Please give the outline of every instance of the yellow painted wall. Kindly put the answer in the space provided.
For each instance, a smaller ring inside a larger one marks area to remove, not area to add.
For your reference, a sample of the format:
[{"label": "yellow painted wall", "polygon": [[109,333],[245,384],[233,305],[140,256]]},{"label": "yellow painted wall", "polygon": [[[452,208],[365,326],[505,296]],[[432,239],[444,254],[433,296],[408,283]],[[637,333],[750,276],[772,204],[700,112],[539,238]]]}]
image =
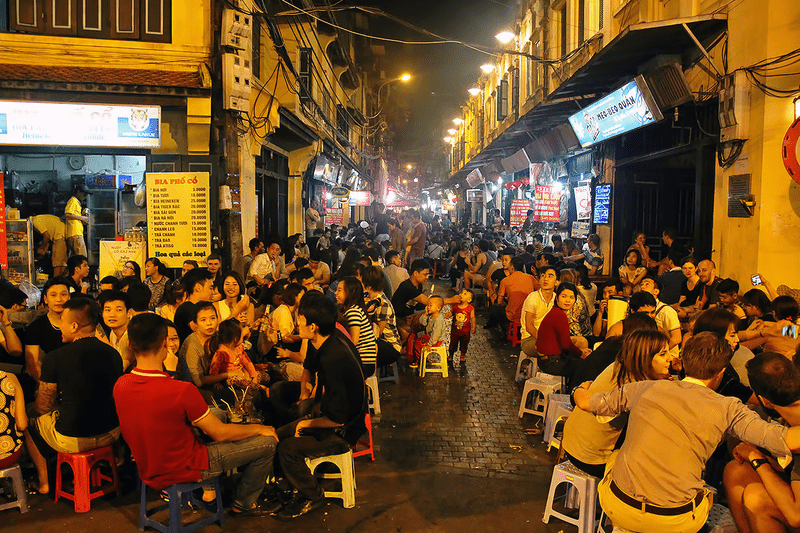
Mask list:
[{"label": "yellow painted wall", "polygon": [[16,33],[0,33],[0,61],[4,63],[52,66],[68,66],[164,70],[197,71],[199,63],[207,61],[211,51],[210,0],[172,0],[172,43],[166,43],[59,36],[39,35]]},{"label": "yellow painted wall", "polygon": [[[718,264],[721,275],[738,279],[744,291],[749,288],[749,275],[759,271],[775,285],[785,283],[793,287],[800,286],[797,266],[800,262],[800,186],[789,177],[781,161],[781,141],[793,119],[792,100],[768,97],[753,87],[750,94],[749,136],[740,161],[725,172],[718,167],[715,196],[714,231],[714,257]],[[733,7],[729,15],[729,71],[767,58],[793,50],[800,41],[800,6],[793,0],[747,0]],[[727,218],[728,176],[750,172],[752,176],[751,189],[757,200],[755,216],[749,219]],[[787,88],[797,88],[800,75],[784,79],[770,78],[770,84],[784,83]]]}]

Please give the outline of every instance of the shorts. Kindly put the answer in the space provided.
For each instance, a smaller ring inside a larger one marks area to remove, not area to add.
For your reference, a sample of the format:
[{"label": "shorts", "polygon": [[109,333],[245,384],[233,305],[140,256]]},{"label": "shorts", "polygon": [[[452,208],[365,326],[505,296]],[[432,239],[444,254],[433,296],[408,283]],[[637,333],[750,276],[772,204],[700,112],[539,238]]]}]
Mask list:
[{"label": "shorts", "polygon": [[66,267],[67,263],[67,255],[68,257],[66,240],[62,238],[63,239],[57,239],[52,242],[51,256],[52,267]]},{"label": "shorts", "polygon": [[82,255],[87,256],[87,251],[86,246],[83,235],[74,235],[66,239],[69,247],[72,251],[73,255]]},{"label": "shorts", "polygon": [[73,437],[60,434],[55,428],[59,413],[58,411],[51,411],[30,421],[41,438],[48,446],[57,452],[66,453],[78,453],[110,445],[114,443],[120,436],[120,431],[119,426],[106,433],[89,437]]}]

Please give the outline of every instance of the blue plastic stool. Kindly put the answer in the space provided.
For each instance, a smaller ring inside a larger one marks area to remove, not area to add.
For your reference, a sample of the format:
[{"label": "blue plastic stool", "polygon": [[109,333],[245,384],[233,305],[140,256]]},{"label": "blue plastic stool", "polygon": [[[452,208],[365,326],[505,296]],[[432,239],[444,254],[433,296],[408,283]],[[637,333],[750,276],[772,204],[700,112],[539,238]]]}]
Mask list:
[{"label": "blue plastic stool", "polygon": [[[199,507],[203,504],[193,496],[192,491],[202,487],[212,480],[202,482],[174,484],[166,488],[169,500],[168,504],[158,506],[148,511],[147,506],[147,485],[142,481],[141,486],[141,497],[139,531],[143,531],[147,527],[151,527],[163,533],[190,533],[218,521],[220,526],[224,526],[225,521],[222,498],[221,486],[219,476],[213,479],[216,492],[216,511],[213,515],[196,522],[184,526],[182,522],[182,509],[184,504],[189,502]],[[148,518],[154,514],[169,507],[169,521],[166,525]]]}]

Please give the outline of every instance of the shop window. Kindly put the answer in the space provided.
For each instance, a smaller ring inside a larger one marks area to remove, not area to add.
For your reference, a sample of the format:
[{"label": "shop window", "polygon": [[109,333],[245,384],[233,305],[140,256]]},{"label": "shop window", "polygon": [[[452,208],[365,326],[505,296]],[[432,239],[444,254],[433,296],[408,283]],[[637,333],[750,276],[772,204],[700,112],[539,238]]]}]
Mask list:
[{"label": "shop window", "polygon": [[507,79],[503,79],[498,86],[496,105],[496,113],[497,121],[500,122],[504,120],[508,115],[509,93],[509,84]]},{"label": "shop window", "polygon": [[150,41],[155,42],[171,42],[172,0],[9,0],[8,5],[8,28],[13,31],[50,35],[61,35],[96,38],[103,38]]},{"label": "shop window", "polygon": [[568,35],[567,12],[567,7],[566,3],[559,11],[560,33],[559,35],[560,39],[560,57],[564,57],[568,52]]},{"label": "shop window", "polygon": [[511,108],[515,114],[519,112],[520,88],[520,72],[519,68],[514,68],[511,73],[512,77],[511,100]]},{"label": "shop window", "polygon": [[350,138],[350,127],[347,110],[344,106],[339,104],[337,107],[337,130],[339,140],[345,144],[349,144]]}]

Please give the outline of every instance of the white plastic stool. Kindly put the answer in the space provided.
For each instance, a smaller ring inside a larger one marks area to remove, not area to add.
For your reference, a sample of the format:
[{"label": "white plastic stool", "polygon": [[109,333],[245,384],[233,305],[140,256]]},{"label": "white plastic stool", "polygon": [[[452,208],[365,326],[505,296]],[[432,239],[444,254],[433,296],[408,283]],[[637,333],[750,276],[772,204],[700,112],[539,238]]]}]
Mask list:
[{"label": "white plastic stool", "polygon": [[[550,395],[560,392],[562,387],[562,382],[560,377],[538,372],[536,377],[526,380],[521,399],[518,416],[522,418],[525,413],[531,413],[544,419]],[[526,406],[527,399],[529,394],[535,391],[530,410]]]},{"label": "white plastic stool", "polygon": [[353,455],[351,450],[343,454],[327,456],[312,459],[306,458],[305,462],[313,474],[318,465],[325,463],[332,463],[339,469],[339,473],[327,473],[317,476],[326,479],[340,479],[342,487],[341,492],[327,491],[323,492],[326,498],[342,498],[344,508],[353,508],[355,505],[355,494],[356,484],[354,470]]},{"label": "white plastic stool", "polygon": [[28,511],[26,491],[23,482],[20,465],[18,464],[8,468],[0,470],[0,479],[5,478],[9,478],[11,481],[14,495],[16,496],[16,500],[8,503],[0,504],[0,511],[12,508],[18,507],[21,513],[27,513]]},{"label": "white plastic stool", "polygon": [[568,395],[562,394],[551,394],[549,400],[545,417],[545,421],[543,435],[543,442],[548,445],[547,452],[554,446],[558,449],[560,446],[558,442],[554,437],[556,426],[559,420],[568,418],[571,413],[573,408]]},{"label": "white plastic stool", "polygon": [[530,361],[530,365],[527,375],[528,375],[528,379],[536,376],[538,372],[538,360],[536,357],[532,357],[525,354],[525,352],[521,351],[518,358],[518,362],[516,371],[515,375],[515,379],[520,382],[524,380],[520,378],[520,371],[524,360]]},{"label": "white plastic stool", "polygon": [[[421,377],[424,377],[426,373],[441,373],[442,377],[447,378],[448,375],[447,353],[444,346],[436,346],[432,347],[426,347],[422,349],[421,358],[419,368]],[[439,355],[439,362],[437,363],[430,362],[430,366],[428,366],[428,357],[430,353],[435,353]]]},{"label": "white plastic stool", "polygon": [[387,373],[387,375],[383,377],[378,377],[378,382],[382,382],[391,381],[395,383],[400,383],[399,375],[398,366],[396,362],[390,365],[376,369],[376,374],[383,368],[390,369],[392,373]]},{"label": "white plastic stool", "polygon": [[367,386],[369,397],[369,409],[373,410],[376,416],[381,416],[381,411],[377,376],[373,374],[373,375],[365,379],[365,383]]},{"label": "white plastic stool", "polygon": [[[596,525],[595,515],[596,509],[598,479],[585,473],[572,465],[568,460],[555,466],[553,472],[544,515],[542,521],[547,524],[550,518],[554,517],[578,527],[578,533],[593,533]],[[553,509],[556,488],[563,483],[567,483],[576,489],[578,493],[579,517],[576,519]]]}]

